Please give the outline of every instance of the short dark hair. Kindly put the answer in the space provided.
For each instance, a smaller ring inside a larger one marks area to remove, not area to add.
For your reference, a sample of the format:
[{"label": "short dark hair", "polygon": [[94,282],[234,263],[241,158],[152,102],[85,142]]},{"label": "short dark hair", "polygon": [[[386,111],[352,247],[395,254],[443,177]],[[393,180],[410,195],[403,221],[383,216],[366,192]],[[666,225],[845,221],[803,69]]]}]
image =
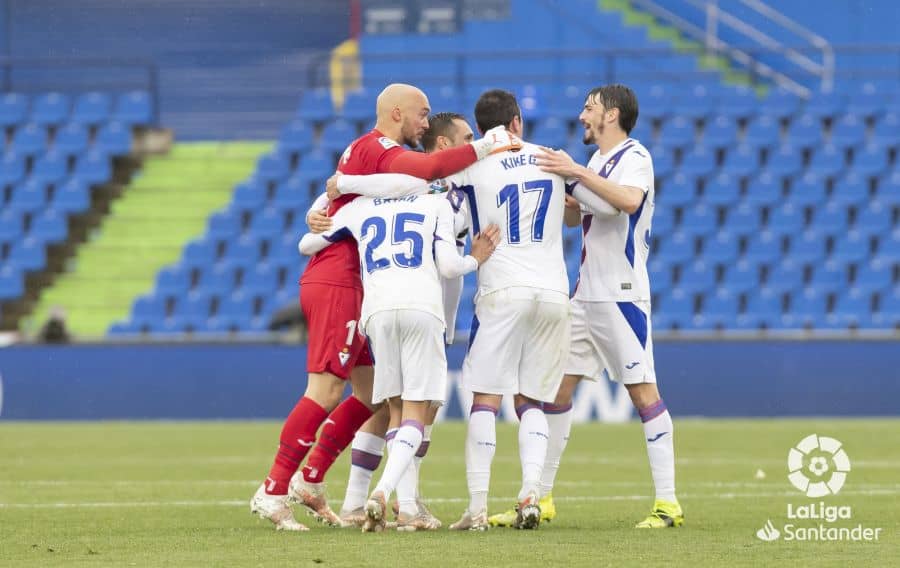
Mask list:
[{"label": "short dark hair", "polygon": [[484,92],[477,101],[474,111],[477,127],[483,133],[497,126],[508,126],[515,117],[521,117],[521,111],[515,96],[510,92],[499,89],[495,89]]},{"label": "short dark hair", "polygon": [[438,136],[448,136],[452,128],[455,128],[453,121],[458,119],[465,120],[464,116],[458,113],[450,112],[440,112],[429,117],[429,126],[421,138],[421,142],[422,146],[426,152],[431,152],[436,148]]},{"label": "short dark hair", "polygon": [[634,127],[638,117],[639,111],[637,99],[635,94],[629,87],[619,84],[613,84],[594,88],[589,93],[587,98],[596,100],[600,102],[607,111],[614,108],[619,109],[619,127],[628,135]]}]

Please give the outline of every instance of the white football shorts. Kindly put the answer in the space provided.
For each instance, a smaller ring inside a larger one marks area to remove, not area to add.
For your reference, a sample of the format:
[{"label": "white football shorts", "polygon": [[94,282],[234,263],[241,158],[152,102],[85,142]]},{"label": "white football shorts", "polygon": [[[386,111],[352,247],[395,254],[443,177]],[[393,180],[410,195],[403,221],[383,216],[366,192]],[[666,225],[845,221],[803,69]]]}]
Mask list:
[{"label": "white football shorts", "polygon": [[571,300],[571,345],[565,369],[567,375],[579,375],[595,380],[603,376],[604,369],[611,380],[625,384],[656,383],[654,364],[649,302],[587,302]]},{"label": "white football shorts", "polygon": [[375,312],[367,321],[365,327],[374,361],[373,405],[397,396],[410,401],[433,401],[443,404],[447,388],[447,364],[444,341],[444,326],[440,319],[425,311],[402,309]]},{"label": "white football shorts", "polygon": [[463,368],[463,383],[468,390],[479,393],[504,395],[518,393],[539,401],[553,402],[559,388],[569,347],[569,304],[566,295],[554,291],[525,287],[511,287],[478,298],[466,357]]}]

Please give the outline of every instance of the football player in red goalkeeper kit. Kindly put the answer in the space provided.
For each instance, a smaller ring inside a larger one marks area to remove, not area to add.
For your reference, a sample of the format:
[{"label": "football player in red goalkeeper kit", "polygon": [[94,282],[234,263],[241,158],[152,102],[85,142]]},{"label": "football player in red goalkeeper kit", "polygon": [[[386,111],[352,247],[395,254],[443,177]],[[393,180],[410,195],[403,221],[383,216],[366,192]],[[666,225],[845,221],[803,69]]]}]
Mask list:
[{"label": "football player in red goalkeeper kit", "polygon": [[[341,526],[341,520],[328,506],[323,479],[338,456],[352,441],[355,433],[379,407],[372,404],[373,363],[364,338],[356,331],[363,299],[357,248],[353,239],[346,239],[326,248],[311,258],[300,280],[300,303],[308,324],[309,337],[307,366],[308,382],[306,392],[288,416],[281,431],[279,447],[269,474],[251,500],[251,511],[272,522],[278,530],[304,531],[308,528],[296,521],[289,506],[291,500],[302,504],[321,520],[332,526]],[[346,174],[402,173],[425,179],[441,178],[462,170],[493,151],[511,145],[510,138],[504,129],[489,132],[481,139],[462,146],[428,154],[407,150],[404,146],[416,147],[428,126],[430,107],[426,94],[411,85],[393,84],[386,87],[377,98],[375,128],[351,143],[342,155],[337,170]],[[332,215],[357,195],[344,195],[328,204],[328,213]],[[340,403],[347,378],[351,381],[352,395]],[[308,452],[309,456],[302,472],[297,471]]]}]

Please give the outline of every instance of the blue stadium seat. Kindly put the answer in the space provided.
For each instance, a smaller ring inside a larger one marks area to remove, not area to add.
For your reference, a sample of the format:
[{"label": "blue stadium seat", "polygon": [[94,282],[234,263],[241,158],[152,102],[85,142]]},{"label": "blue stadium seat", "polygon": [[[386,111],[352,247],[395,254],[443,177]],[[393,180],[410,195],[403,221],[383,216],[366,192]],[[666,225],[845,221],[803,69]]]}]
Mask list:
[{"label": "blue stadium seat", "polygon": [[789,293],[802,288],[805,284],[804,271],[803,267],[800,263],[787,259],[782,259],[769,270],[766,280],[766,287],[779,294]]},{"label": "blue stadium seat", "polygon": [[655,294],[663,294],[669,291],[672,287],[673,282],[672,271],[670,267],[667,263],[652,259],[648,265],[648,270],[651,289]]},{"label": "blue stadium seat", "polygon": [[254,314],[254,299],[253,297],[238,291],[231,294],[224,299],[220,304],[217,313],[217,317],[225,317],[230,319],[235,322],[248,319]]},{"label": "blue stadium seat", "polygon": [[59,129],[55,136],[53,147],[56,151],[68,156],[76,156],[85,151],[88,147],[88,132],[83,126],[77,123],[69,123]]},{"label": "blue stadium seat", "polygon": [[[648,120],[638,120],[633,130],[629,133],[629,137],[642,143],[646,147],[650,147],[656,143],[656,138],[653,134],[653,130],[651,122]],[[576,132],[576,138],[578,135]]]},{"label": "blue stadium seat", "polygon": [[847,211],[845,208],[831,204],[813,209],[813,213],[810,228],[817,230],[823,234],[834,235],[839,235],[846,232],[849,225]]},{"label": "blue stadium seat", "polygon": [[279,151],[289,154],[301,154],[309,150],[313,147],[313,134],[312,130],[304,120],[293,120],[282,129],[278,147]]},{"label": "blue stadium seat", "polygon": [[255,176],[262,184],[277,183],[285,179],[289,176],[291,171],[290,160],[287,155],[277,152],[271,152],[260,157],[257,163]]},{"label": "blue stadium seat", "polygon": [[[655,329],[659,325],[659,329],[668,329],[689,327],[694,316],[695,312],[695,303],[694,296],[676,287],[668,294],[661,296],[660,300],[660,304],[657,308],[657,312],[653,316],[653,325]],[[662,317],[657,319],[657,314]]]},{"label": "blue stadium seat", "polygon": [[26,174],[25,167],[25,155],[13,151],[7,151],[0,156],[0,190],[4,186],[12,185],[18,182],[24,178]]},{"label": "blue stadium seat", "polygon": [[348,120],[360,122],[365,121],[370,121],[374,118],[376,100],[378,93],[371,89],[363,89],[347,92],[342,107],[338,115]]},{"label": "blue stadium seat", "polygon": [[176,301],[174,311],[175,314],[184,319],[188,327],[195,329],[204,326],[211,313],[211,296],[204,292],[195,290],[187,295],[179,297]]},{"label": "blue stadium seat", "polygon": [[871,251],[870,239],[867,235],[855,230],[852,230],[836,239],[834,249],[830,255],[830,259],[842,263],[859,263],[869,258]]},{"label": "blue stadium seat", "polygon": [[30,178],[30,180],[46,185],[55,185],[60,183],[67,175],[67,158],[64,154],[51,150],[46,153],[34,161]]},{"label": "blue stadium seat", "polygon": [[879,119],[875,125],[872,134],[871,143],[884,148],[892,148],[896,149],[900,145],[900,141],[896,133],[900,130],[900,113],[896,112],[889,112]]},{"label": "blue stadium seat", "polygon": [[22,215],[7,208],[0,208],[0,247],[4,244],[10,245],[20,240],[24,233],[24,224]]},{"label": "blue stadium seat", "polygon": [[190,266],[181,263],[163,268],[157,275],[154,291],[154,295],[161,298],[174,297],[182,297],[188,293],[191,288],[192,282]]},{"label": "blue stadium seat", "polygon": [[716,210],[702,203],[698,203],[692,207],[685,209],[680,225],[680,229],[685,232],[692,235],[703,236],[713,233],[718,226]]},{"label": "blue stadium seat", "polygon": [[358,135],[356,127],[349,121],[342,119],[338,119],[328,123],[324,128],[318,144],[319,147],[326,151],[337,153],[342,153]]},{"label": "blue stadium seat", "polygon": [[875,293],[880,293],[891,288],[897,284],[894,280],[894,266],[888,262],[874,260],[859,266],[853,285],[860,289]]},{"label": "blue stadium seat", "polygon": [[736,263],[734,258],[725,268],[723,278],[720,284],[721,288],[729,290],[732,294],[744,294],[759,287],[760,283],[760,269],[758,264],[745,260],[736,261]]},{"label": "blue stadium seat", "polygon": [[719,98],[719,103],[716,110],[719,115],[725,116],[735,119],[742,119],[752,116],[760,105],[760,102],[755,93],[750,87],[739,86],[734,88],[723,89]]},{"label": "blue stadium seat", "polygon": [[808,288],[813,288],[825,294],[837,292],[846,288],[849,281],[847,273],[846,265],[832,260],[831,260],[813,267],[811,278],[808,284]]},{"label": "blue stadium seat", "polygon": [[23,95],[16,93],[3,93],[0,97],[0,129],[18,126],[26,121],[28,113],[28,99]]},{"label": "blue stadium seat", "polygon": [[43,269],[46,265],[46,251],[44,243],[32,237],[26,237],[12,246],[9,255],[6,262],[19,267],[23,270],[32,271]]},{"label": "blue stadium seat", "polygon": [[327,178],[335,172],[335,166],[336,162],[332,153],[321,150],[314,150],[302,156],[298,169],[299,173],[306,177],[316,177]]},{"label": "blue stadium seat", "polygon": [[[310,181],[299,175],[294,175],[284,182],[280,183],[276,188],[272,203],[276,207],[283,210],[295,210],[306,209],[311,205],[312,201],[310,198]],[[321,190],[325,190],[322,186]]]},{"label": "blue stadium seat", "polygon": [[47,93],[37,96],[33,102],[30,119],[33,123],[44,126],[54,126],[63,122],[68,118],[71,106],[71,102],[68,96],[64,94],[55,93]]},{"label": "blue stadium seat", "polygon": [[150,125],[153,120],[153,106],[149,94],[144,91],[131,91],[117,96],[115,107],[111,118],[129,125],[136,126],[141,126]]},{"label": "blue stadium seat", "polygon": [[693,258],[695,252],[694,237],[685,232],[677,231],[671,234],[668,238],[660,242],[659,250],[653,255],[658,258],[662,258],[671,263],[677,263],[684,262]]},{"label": "blue stadium seat", "polygon": [[803,211],[789,203],[785,203],[771,209],[766,228],[774,233],[781,235],[792,235],[804,229],[804,218]]},{"label": "blue stadium seat", "polygon": [[705,326],[719,329],[732,327],[738,318],[739,299],[736,294],[726,289],[718,289],[712,294],[703,297],[702,308],[700,314]]},{"label": "blue stadium seat", "polygon": [[226,208],[215,213],[209,217],[208,222],[206,235],[215,240],[229,240],[241,232],[241,219],[239,214],[230,208]]},{"label": "blue stadium seat", "polygon": [[671,233],[674,229],[674,217],[669,209],[656,209],[653,216],[652,225],[652,235],[655,237],[664,237]]},{"label": "blue stadium seat", "polygon": [[839,93],[832,93],[824,94],[820,93],[815,95],[809,100],[805,106],[804,111],[820,119],[830,118],[834,118],[841,109],[845,108],[846,104],[846,99],[844,95]]},{"label": "blue stadium seat", "polygon": [[55,244],[65,241],[68,235],[68,220],[66,216],[52,209],[48,209],[33,219],[30,227],[29,236],[46,244]]},{"label": "blue stadium seat", "polygon": [[669,177],[675,170],[674,156],[670,149],[657,143],[653,148],[649,150],[653,159],[654,174],[656,179]]},{"label": "blue stadium seat", "polygon": [[827,295],[816,288],[808,288],[795,292],[790,295],[789,310],[782,318],[782,325],[787,328],[825,327],[825,323],[827,303]]},{"label": "blue stadium seat", "polygon": [[258,297],[264,298],[275,292],[278,287],[278,271],[271,265],[266,263],[262,263],[255,266],[244,275],[239,289],[245,296],[253,298]]},{"label": "blue stadium seat", "polygon": [[131,153],[132,141],[132,135],[130,127],[125,123],[114,121],[105,124],[99,128],[94,144],[95,148],[111,156],[123,156]]},{"label": "blue stadium seat", "polygon": [[695,126],[693,121],[683,116],[676,116],[663,123],[659,136],[659,144],[664,147],[669,148],[682,148],[694,144],[695,140]]},{"label": "blue stadium seat", "polygon": [[736,177],[728,173],[723,172],[715,176],[706,184],[703,194],[703,202],[708,205],[728,207],[737,203],[740,199],[740,182]]},{"label": "blue stadium seat", "polygon": [[13,135],[12,140],[11,148],[19,154],[32,156],[44,152],[47,147],[47,137],[46,130],[42,127],[34,123],[30,123],[16,129]]},{"label": "blue stadium seat", "polygon": [[121,320],[113,323],[108,330],[108,335],[115,336],[132,335],[141,333],[141,328],[135,324],[132,320]]},{"label": "blue stadium seat", "polygon": [[860,149],[854,149],[853,170],[864,176],[869,177],[877,176],[888,169],[889,165],[889,151],[884,147],[875,143],[867,145]]},{"label": "blue stadium seat", "polygon": [[657,196],[657,203],[662,208],[671,209],[675,207],[682,207],[696,202],[697,179],[693,176],[679,172],[663,183]]},{"label": "blue stadium seat", "polygon": [[789,247],[788,256],[791,260],[804,264],[817,264],[825,257],[827,244],[826,236],[819,232],[811,229],[805,231],[798,236],[791,238]]},{"label": "blue stadium seat", "polygon": [[214,239],[205,237],[193,240],[184,247],[182,254],[182,262],[189,267],[202,267],[211,265],[217,260],[218,256],[217,246]]},{"label": "blue stadium seat", "polygon": [[716,273],[715,268],[703,260],[697,260],[684,269],[679,280],[678,287],[690,294],[705,293],[713,289],[716,285]]},{"label": "blue stadium seat", "polygon": [[761,114],[749,122],[746,129],[743,143],[749,146],[757,148],[772,148],[779,145],[781,126],[777,117],[770,114]]},{"label": "blue stadium seat", "polygon": [[73,178],[68,180],[55,190],[51,203],[52,207],[59,212],[69,214],[78,214],[86,212],[90,207],[91,201],[91,197],[89,189],[82,181]]},{"label": "blue stadium seat", "polygon": [[830,202],[836,205],[846,207],[856,207],[863,203],[869,199],[869,192],[868,181],[855,171],[849,171],[845,176],[835,180],[831,197]]},{"label": "blue stadium seat", "polygon": [[72,112],[71,121],[75,124],[91,126],[97,125],[106,121],[109,117],[111,110],[111,101],[108,94],[100,92],[89,92],[81,95],[77,98]]},{"label": "blue stadium seat", "polygon": [[723,226],[737,236],[744,236],[753,234],[759,231],[762,224],[759,209],[756,207],[746,203],[740,203],[736,207],[727,209],[725,219]]},{"label": "blue stadium seat", "polygon": [[786,139],[786,143],[801,149],[820,145],[823,138],[822,125],[820,120],[814,116],[809,114],[805,114],[791,120],[787,130]]},{"label": "blue stadium seat", "polygon": [[878,181],[878,185],[876,197],[879,202],[895,206],[900,205],[900,169],[896,169],[893,173],[885,175]]},{"label": "blue stadium seat", "polygon": [[[285,233],[284,220],[284,215],[281,209],[273,205],[257,210],[253,215],[248,228],[247,233],[258,239],[270,241],[278,239]],[[293,235],[298,236],[303,233],[298,232]]]},{"label": "blue stadium seat", "polygon": [[884,294],[880,295],[877,309],[872,318],[872,322],[874,327],[887,329],[900,327],[900,286],[895,285],[892,291]]},{"label": "blue stadium seat", "polygon": [[801,99],[795,94],[783,88],[775,88],[771,90],[761,106],[765,106],[765,111],[781,119],[792,117],[796,115],[801,106]]},{"label": "blue stadium seat", "polygon": [[793,184],[789,196],[789,203],[796,207],[823,207],[828,200],[826,182],[824,178],[815,172],[808,172]]},{"label": "blue stadium seat", "polygon": [[96,185],[108,181],[112,175],[111,161],[108,155],[97,150],[92,150],[87,153],[82,155],[77,159],[75,169],[73,175],[86,183],[90,185]]},{"label": "blue stadium seat", "polygon": [[685,94],[677,97],[677,111],[679,116],[683,116],[693,120],[701,120],[707,118],[712,114],[714,106],[715,96],[711,87],[703,84],[695,84],[689,87],[689,91]]},{"label": "blue stadium seat", "polygon": [[536,123],[530,138],[542,145],[557,148],[565,147],[568,142],[568,128],[564,120],[554,117],[548,117]]},{"label": "blue stadium seat", "polygon": [[828,322],[831,327],[839,328],[858,327],[868,324],[871,319],[872,307],[872,295],[866,291],[856,288],[851,288],[838,295],[832,313],[828,315]]},{"label": "blue stadium seat", "polygon": [[138,297],[134,302],[132,308],[132,319],[139,321],[145,321],[160,320],[164,318],[166,314],[166,303],[164,298],[155,294],[149,294]]},{"label": "blue stadium seat", "polygon": [[25,292],[25,277],[18,268],[5,262],[0,268],[0,301],[5,300],[13,300],[22,296]]},{"label": "blue stadium seat", "polygon": [[763,287],[748,295],[746,309],[737,319],[737,327],[745,329],[758,329],[762,327],[769,329],[780,327],[783,310],[783,302],[781,294],[771,289]]},{"label": "blue stadium seat", "polygon": [[705,177],[713,173],[717,166],[716,155],[714,150],[705,146],[696,146],[683,156],[680,170],[686,174],[701,177]]},{"label": "blue stadium seat", "polygon": [[744,177],[750,176],[760,169],[760,154],[756,147],[745,143],[730,149],[726,152],[721,171],[733,176]]},{"label": "blue stadium seat", "polygon": [[38,181],[29,178],[28,180],[14,188],[11,198],[7,205],[7,208],[20,214],[34,214],[43,209],[46,203],[46,187]]},{"label": "blue stadium seat", "polygon": [[832,144],[827,144],[815,149],[809,166],[810,170],[815,171],[825,177],[833,177],[842,172],[846,166],[846,155],[844,150]]},{"label": "blue stadium seat", "polygon": [[864,140],[866,127],[864,119],[854,114],[845,114],[835,121],[832,127],[830,141],[831,143],[840,148],[846,148],[861,145]]},{"label": "blue stadium seat", "polygon": [[238,184],[235,188],[231,203],[236,211],[247,212],[252,212],[262,207],[266,201],[267,193],[266,188],[254,178],[251,178]]},{"label": "blue stadium seat", "polygon": [[198,289],[207,294],[220,298],[228,295],[234,290],[237,279],[237,273],[239,266],[227,260],[221,259],[213,266],[204,268],[201,274],[197,286]]},{"label": "blue stadium seat", "polygon": [[872,201],[864,208],[858,210],[856,220],[854,227],[858,230],[863,232],[881,237],[889,233],[893,228],[891,209],[876,201]]},{"label": "blue stadium seat", "polygon": [[330,90],[326,88],[318,88],[320,89],[308,90],[304,93],[297,111],[297,117],[307,121],[318,122],[323,122],[329,120],[335,116]]},{"label": "blue stadium seat", "polygon": [[256,262],[260,256],[260,245],[256,238],[249,236],[240,236],[237,240],[233,240],[228,243],[225,252],[224,259],[234,262],[241,265],[249,265]]},{"label": "blue stadium seat", "polygon": [[803,168],[803,156],[799,149],[800,147],[792,142],[790,142],[780,146],[769,153],[766,165],[766,169],[774,175],[784,177],[791,177],[797,175]]},{"label": "blue stadium seat", "polygon": [[713,148],[720,148],[732,146],[736,143],[738,130],[735,120],[729,116],[719,115],[706,124],[703,136],[703,144],[708,147]]},{"label": "blue stadium seat", "polygon": [[777,261],[782,255],[782,241],[780,235],[768,230],[765,230],[748,237],[747,247],[742,258],[742,259],[755,264],[771,264]]},{"label": "blue stadium seat", "polygon": [[726,229],[720,229],[716,234],[704,240],[702,258],[707,262],[715,264],[731,264],[739,257],[739,241],[734,235]]},{"label": "blue stadium seat", "polygon": [[776,177],[772,172],[766,170],[761,172],[758,176],[749,180],[744,202],[754,206],[771,206],[780,202],[782,198],[782,183],[780,178]]}]

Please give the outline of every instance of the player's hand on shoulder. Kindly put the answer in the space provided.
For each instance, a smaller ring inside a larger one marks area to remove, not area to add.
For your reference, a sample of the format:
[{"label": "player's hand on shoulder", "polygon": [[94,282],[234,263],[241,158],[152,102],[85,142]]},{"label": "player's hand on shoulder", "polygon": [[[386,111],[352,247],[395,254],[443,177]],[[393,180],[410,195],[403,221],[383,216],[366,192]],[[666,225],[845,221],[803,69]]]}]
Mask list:
[{"label": "player's hand on shoulder", "polygon": [[565,207],[568,209],[575,209],[580,211],[580,202],[576,199],[570,195],[565,195]]},{"label": "player's hand on shoulder", "polygon": [[475,236],[473,240],[470,254],[477,260],[479,265],[483,264],[493,253],[500,241],[500,231],[499,226],[495,224],[491,224],[485,228]]},{"label": "player's hand on shoulder", "polygon": [[323,210],[313,211],[309,213],[306,220],[311,232],[316,234],[324,232],[331,228],[333,221],[327,214],[327,209],[321,209]]},{"label": "player's hand on shoulder", "polygon": [[567,178],[576,177],[579,166],[564,150],[557,150],[547,147],[541,146],[542,153],[535,154],[537,164],[543,171],[556,174]]},{"label": "player's hand on shoulder", "polygon": [[522,143],[520,139],[508,132],[504,126],[498,126],[489,130],[485,133],[484,137],[471,143],[476,152],[477,156],[479,160],[491,154],[511,150],[517,150],[522,147]]},{"label": "player's hand on shoulder", "polygon": [[337,172],[329,178],[326,183],[326,191],[327,195],[330,200],[334,200],[340,197],[341,193],[338,188],[338,180],[342,174],[341,172]]}]

